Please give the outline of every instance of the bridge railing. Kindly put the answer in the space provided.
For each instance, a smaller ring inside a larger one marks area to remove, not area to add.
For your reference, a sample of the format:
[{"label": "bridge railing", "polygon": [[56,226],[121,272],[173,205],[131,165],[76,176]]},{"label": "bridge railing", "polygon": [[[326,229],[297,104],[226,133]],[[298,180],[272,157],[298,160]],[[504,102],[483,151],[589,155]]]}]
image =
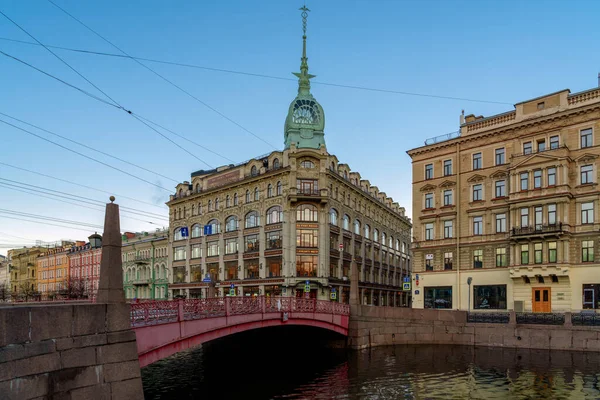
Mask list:
[{"label": "bridge railing", "polygon": [[131,326],[135,327],[160,324],[188,320],[193,320],[238,315],[264,313],[289,312],[298,312],[321,313],[339,315],[350,315],[350,306],[346,304],[324,300],[289,297],[281,297],[249,296],[247,297],[225,297],[163,301],[145,301],[131,304]]}]

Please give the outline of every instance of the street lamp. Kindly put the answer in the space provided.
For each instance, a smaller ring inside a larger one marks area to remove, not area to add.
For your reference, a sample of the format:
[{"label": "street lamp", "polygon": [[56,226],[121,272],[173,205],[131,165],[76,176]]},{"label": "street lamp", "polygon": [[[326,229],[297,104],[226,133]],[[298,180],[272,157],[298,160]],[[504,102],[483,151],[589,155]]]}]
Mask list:
[{"label": "street lamp", "polygon": [[96,248],[100,248],[102,245],[102,236],[96,233],[88,237],[90,243],[90,247],[94,249]]},{"label": "street lamp", "polygon": [[468,312],[470,312],[470,305],[471,289],[472,277],[468,277],[467,282],[469,286],[468,295]]}]

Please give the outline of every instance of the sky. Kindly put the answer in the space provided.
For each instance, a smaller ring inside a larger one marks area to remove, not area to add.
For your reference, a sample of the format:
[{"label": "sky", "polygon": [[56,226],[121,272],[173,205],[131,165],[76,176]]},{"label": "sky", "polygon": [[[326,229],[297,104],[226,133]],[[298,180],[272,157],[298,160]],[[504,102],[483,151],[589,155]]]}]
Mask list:
[{"label": "sky", "polygon": [[[301,1],[209,1],[107,0],[101,1],[53,0],[55,3],[132,56],[197,66],[188,67],[141,61],[175,85],[170,84],[131,59],[52,49],[71,69],[42,46],[5,40],[36,41],[0,14],[0,50],[97,97],[91,97],[0,53],[0,119],[36,134],[39,138],[0,121],[0,255],[9,248],[62,239],[83,240],[102,227],[104,215],[102,206],[113,193],[121,207],[121,230],[151,231],[168,225],[168,209],[164,204],[177,183],[190,179],[191,172],[245,160],[283,148],[283,127],[289,105],[297,93],[297,83],[291,73],[299,70],[302,44]],[[313,78],[312,93],[324,108],[327,150],[400,204],[411,215],[411,161],[405,151],[420,146],[428,138],[459,130],[460,112],[486,116],[513,110],[515,103],[566,88],[576,92],[596,87],[600,64],[598,16],[600,1],[485,1],[323,0],[308,2],[308,62]],[[112,54],[120,52],[46,0],[4,0],[0,10],[43,44]],[[180,148],[123,110],[129,110],[205,147],[203,148],[156,127]],[[139,166],[144,170],[80,146],[75,141]],[[9,118],[16,118],[65,137],[60,138]],[[67,150],[71,149],[100,161],[96,162]],[[63,198],[47,198],[49,189]],[[335,85],[380,89],[384,91],[341,87]],[[123,108],[114,107],[106,95]],[[420,96],[385,91],[414,93]]]}]

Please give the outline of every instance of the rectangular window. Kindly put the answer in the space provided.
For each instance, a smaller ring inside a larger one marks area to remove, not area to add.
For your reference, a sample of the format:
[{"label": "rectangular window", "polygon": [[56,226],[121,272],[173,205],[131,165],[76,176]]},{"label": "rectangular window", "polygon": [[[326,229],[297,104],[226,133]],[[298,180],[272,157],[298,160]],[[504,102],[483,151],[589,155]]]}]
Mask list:
[{"label": "rectangular window", "polygon": [[444,222],[444,238],[452,238],[453,236],[453,221],[451,220],[447,220],[445,221]]},{"label": "rectangular window", "polygon": [[178,247],[174,248],[174,259],[175,261],[184,260],[186,259],[186,247],[184,246],[180,246],[182,247]]},{"label": "rectangular window", "polygon": [[521,263],[522,265],[526,265],[529,264],[529,245],[527,244],[522,244],[521,247]]},{"label": "rectangular window", "polygon": [[482,168],[482,153],[478,152],[480,153],[477,153],[473,154],[473,170],[477,170]]},{"label": "rectangular window", "polygon": [[495,181],[495,197],[498,198],[506,197],[506,181],[504,180],[498,180],[500,181]]},{"label": "rectangular window", "polygon": [[231,239],[226,239],[225,242],[225,254],[230,254],[237,253],[238,251],[238,245],[237,238],[233,238]]},{"label": "rectangular window", "polygon": [[600,283],[594,284],[583,284],[583,309],[600,309]]},{"label": "rectangular window", "polygon": [[506,214],[502,213],[503,214],[496,214],[496,233],[502,233],[506,232],[507,228],[506,219]]},{"label": "rectangular window", "polygon": [[277,277],[281,276],[281,267],[282,261],[280,257],[275,257],[273,258],[267,258],[266,260],[268,267],[268,276],[266,277]]},{"label": "rectangular window", "polygon": [[553,225],[556,224],[556,204],[550,204],[547,206],[548,212],[548,223],[549,225]]},{"label": "rectangular window", "polygon": [[592,240],[585,240],[583,241],[582,242],[582,262],[593,262],[594,260],[594,241]]},{"label": "rectangular window", "polygon": [[581,223],[584,224],[592,224],[594,221],[594,206],[593,202],[588,202],[586,203],[582,203],[581,206]]},{"label": "rectangular window", "polygon": [[548,186],[555,186],[556,184],[556,168],[552,167],[553,168],[548,168]]},{"label": "rectangular window", "polygon": [[473,309],[484,309],[488,310],[493,309],[507,309],[507,285],[489,285],[484,286],[473,286]]},{"label": "rectangular window", "polygon": [[527,155],[532,153],[532,142],[527,142],[523,144],[523,152],[526,156]]},{"label": "rectangular window", "polygon": [[274,232],[270,232],[266,233],[266,243],[267,249],[281,249],[282,247],[282,240],[281,231],[276,231]]},{"label": "rectangular window", "polygon": [[433,240],[434,238],[434,224],[432,223],[428,223],[426,224],[425,225],[425,240]]},{"label": "rectangular window", "polygon": [[559,148],[559,136],[557,135],[550,137],[550,149],[555,149]]},{"label": "rectangular window", "polygon": [[535,207],[534,208],[534,221],[535,229],[537,230],[541,230],[543,225],[543,210],[542,206],[537,206]]},{"label": "rectangular window", "polygon": [[430,209],[434,208],[433,203],[433,193],[427,193],[425,196],[425,209]]},{"label": "rectangular window", "polygon": [[237,279],[237,262],[229,262],[225,263],[225,277],[228,281],[229,280]]},{"label": "rectangular window", "polygon": [[506,248],[497,248],[496,251],[496,267],[503,267],[507,266]]},{"label": "rectangular window", "polygon": [[452,190],[445,190],[444,193],[444,206],[449,206],[453,204],[452,195]]},{"label": "rectangular window", "polygon": [[[308,179],[297,179],[296,185],[297,187],[298,193],[312,195],[316,195],[320,194],[318,187],[318,180]],[[258,195],[258,191],[255,191],[255,201],[259,199],[257,197]]]},{"label": "rectangular window", "polygon": [[473,218],[473,235],[482,235],[483,233],[483,218],[482,216],[478,216]]},{"label": "rectangular window", "polygon": [[479,201],[483,200],[482,191],[482,184],[477,184],[473,186],[473,201]]},{"label": "rectangular window", "polygon": [[541,188],[542,186],[542,171],[540,170],[535,170],[534,173],[534,188]]},{"label": "rectangular window", "polygon": [[500,148],[495,150],[495,165],[501,165],[505,164],[505,150],[504,148]]},{"label": "rectangular window", "polygon": [[427,164],[425,167],[425,179],[428,180],[433,179],[433,164]]},{"label": "rectangular window", "polygon": [[193,244],[191,247],[191,258],[201,258],[202,256],[202,249],[201,244]]},{"label": "rectangular window", "polygon": [[210,257],[214,256],[218,256],[220,252],[219,253],[219,249],[218,242],[216,241],[212,242],[208,242],[207,245],[207,256]]},{"label": "rectangular window", "polygon": [[[315,229],[301,229],[297,231],[297,247],[318,247],[318,237],[319,231]],[[349,244],[348,247],[344,246],[345,251],[350,251]]]},{"label": "rectangular window", "polygon": [[453,258],[453,253],[451,252],[448,252],[444,253],[444,269],[447,270],[452,270]]},{"label": "rectangular window", "polygon": [[317,256],[298,255],[296,260],[297,276],[306,277],[313,277],[317,275]]},{"label": "rectangular window", "polygon": [[524,172],[520,174],[520,189],[521,191],[525,191],[528,190],[528,173],[526,172]]},{"label": "rectangular window", "polygon": [[443,164],[444,172],[444,176],[447,176],[452,175],[452,160],[445,160]]},{"label": "rectangular window", "polygon": [[448,286],[444,287],[424,287],[424,308],[437,309],[452,309],[452,286]]},{"label": "rectangular window", "polygon": [[534,263],[537,264],[541,264],[543,261],[543,256],[542,258],[543,252],[543,244],[541,243],[535,243],[534,246]]},{"label": "rectangular window", "polygon": [[580,170],[581,184],[588,184],[593,183],[593,165],[584,165],[586,166],[581,166]]},{"label": "rectangular window", "polygon": [[483,251],[482,249],[478,249],[473,251],[473,268],[482,268],[483,264]]},{"label": "rectangular window", "polygon": [[557,242],[553,241],[552,242],[548,242],[548,262],[551,263],[556,263],[557,261]]},{"label": "rectangular window", "polygon": [[433,271],[432,259],[426,259],[425,268],[426,271]]},{"label": "rectangular window", "polygon": [[520,211],[520,223],[521,223],[520,227],[523,228],[528,227],[529,225],[529,209],[527,208],[521,208]]},{"label": "rectangular window", "polygon": [[546,150],[546,143],[544,139],[537,141],[537,150],[538,152],[542,152]]},{"label": "rectangular window", "polygon": [[258,252],[259,250],[259,236],[257,235],[249,235],[244,237],[244,251],[247,252]]},{"label": "rectangular window", "polygon": [[592,129],[588,128],[580,131],[580,147],[583,148],[592,147],[593,145]]}]

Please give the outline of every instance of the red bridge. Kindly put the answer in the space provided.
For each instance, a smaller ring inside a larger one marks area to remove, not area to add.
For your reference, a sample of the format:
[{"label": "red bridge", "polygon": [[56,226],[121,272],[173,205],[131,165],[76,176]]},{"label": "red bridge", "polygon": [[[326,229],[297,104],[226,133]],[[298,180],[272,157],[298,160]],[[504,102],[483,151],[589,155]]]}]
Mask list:
[{"label": "red bridge", "polygon": [[261,297],[234,297],[162,301],[151,301],[131,304],[131,324],[136,334],[140,366],[143,367],[181,351],[218,338],[245,331],[260,328],[287,325],[296,325],[311,326],[329,330],[347,336],[350,310],[350,305],[329,301],[289,297]]}]

